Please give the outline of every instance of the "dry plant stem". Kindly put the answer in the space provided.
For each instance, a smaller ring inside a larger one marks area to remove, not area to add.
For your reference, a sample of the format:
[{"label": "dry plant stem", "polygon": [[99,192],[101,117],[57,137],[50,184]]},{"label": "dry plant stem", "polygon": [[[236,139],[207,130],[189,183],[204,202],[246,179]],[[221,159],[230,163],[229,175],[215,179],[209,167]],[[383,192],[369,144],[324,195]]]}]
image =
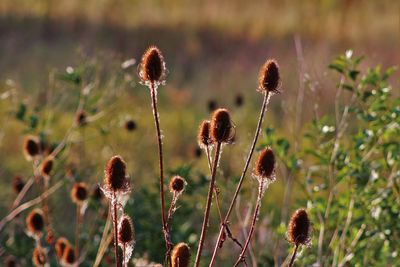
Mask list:
[{"label": "dry plant stem", "polygon": [[212,170],[211,178],[209,186],[207,201],[205,210],[204,215],[202,228],[199,243],[194,267],[199,267],[201,255],[206,235],[209,218],[210,209],[212,200],[212,196],[214,189],[216,174],[217,169],[220,156],[221,143],[217,143],[215,153],[213,165]]},{"label": "dry plant stem", "polygon": [[241,188],[246,174],[257,142],[261,129],[262,124],[264,117],[265,112],[269,101],[270,96],[268,91],[264,95],[264,99],[260,113],[259,118],[254,138],[243,170],[238,184],[232,200],[223,222],[223,224],[221,225],[217,241],[215,245],[214,250],[210,264],[210,266],[213,266],[218,248],[218,244],[220,243],[223,231],[227,224],[231,213],[235,204],[236,200]]},{"label": "dry plant stem", "polygon": [[254,232],[257,219],[258,218],[260,209],[262,196],[263,192],[263,180],[261,180],[259,187],[258,197],[257,198],[257,203],[254,212],[250,229],[249,233],[244,246],[239,256],[239,257],[234,266],[236,267],[237,266],[242,262],[244,261],[244,256],[249,245],[253,234]]},{"label": "dry plant stem", "polygon": [[126,265],[125,259],[126,251],[126,245],[124,242],[123,247],[123,253],[122,266],[125,267]]},{"label": "dry plant stem", "polygon": [[[218,191],[216,187],[214,187],[214,192],[216,201],[216,205],[220,220],[222,226],[223,220],[222,215],[220,207],[219,199],[219,195]],[[211,174],[212,174],[212,162],[210,153],[209,146],[206,146],[206,154],[208,162],[209,169]]]},{"label": "dry plant stem", "polygon": [[49,196],[55,192],[62,186],[63,182],[62,180],[61,180],[53,186],[39,196],[33,199],[22,204],[16,208],[4,218],[0,221],[0,232],[8,222],[12,220],[19,214],[23,211],[29,208],[42,202],[44,198]]},{"label": "dry plant stem", "polygon": [[81,214],[80,210],[82,205],[78,204],[76,206],[76,224],[75,241],[75,255],[77,259],[79,256],[79,238],[80,232]]},{"label": "dry plant stem", "polygon": [[94,265],[92,266],[97,267],[98,267],[104,254],[106,249],[111,241],[110,237],[112,237],[111,233],[109,233],[110,227],[112,223],[111,222],[111,215],[110,208],[108,209],[109,211],[107,217],[106,223],[103,230],[102,238],[100,242],[98,251],[96,257]]},{"label": "dry plant stem", "polygon": [[295,248],[291,258],[290,262],[288,266],[291,267],[293,266],[295,258],[296,258],[296,256],[299,245],[295,245]]},{"label": "dry plant stem", "polygon": [[113,213],[114,213],[113,217],[114,229],[114,237],[115,253],[116,267],[119,267],[118,248],[118,227],[117,208],[117,202],[116,193],[114,190],[113,195],[113,201],[114,199],[113,208]]},{"label": "dry plant stem", "polygon": [[[42,204],[43,208],[44,216],[45,225],[48,226],[49,226],[49,213],[48,200],[47,196],[43,198]],[[49,182],[49,178],[47,177],[43,177],[44,184],[43,185],[43,193],[47,191],[48,190]]]},{"label": "dry plant stem", "polygon": [[170,252],[172,248],[172,245],[169,239],[169,231],[166,219],[165,208],[164,184],[164,175],[163,160],[162,139],[159,120],[159,116],[157,106],[156,91],[154,82],[152,82],[150,90],[151,94],[153,113],[156,128],[158,143],[159,160],[160,178],[159,188],[160,192],[161,209],[162,221],[162,225],[164,237],[165,242],[167,250],[167,256],[168,262],[170,257]]}]

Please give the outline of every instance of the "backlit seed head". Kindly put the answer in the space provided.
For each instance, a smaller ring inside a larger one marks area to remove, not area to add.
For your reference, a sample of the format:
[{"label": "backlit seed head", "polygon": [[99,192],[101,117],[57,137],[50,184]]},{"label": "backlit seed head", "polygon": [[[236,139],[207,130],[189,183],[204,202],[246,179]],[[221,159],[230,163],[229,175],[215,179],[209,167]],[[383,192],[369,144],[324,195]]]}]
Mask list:
[{"label": "backlit seed head", "polygon": [[48,178],[49,177],[51,172],[53,168],[53,159],[50,157],[48,157],[42,162],[40,170],[41,170],[41,173],[43,176]]},{"label": "backlit seed head", "polygon": [[113,156],[108,162],[105,169],[105,175],[104,182],[107,187],[114,191],[117,191],[126,187],[127,182],[126,175],[126,164],[122,157],[118,156]]},{"label": "backlit seed head", "polygon": [[71,198],[74,203],[79,204],[80,204],[87,199],[88,195],[88,191],[87,186],[85,183],[75,183],[71,191]]},{"label": "backlit seed head", "polygon": [[76,119],[75,117],[76,123],[79,127],[85,126],[87,123],[87,115],[85,111],[83,110],[79,111],[76,115]]},{"label": "backlit seed head", "polygon": [[263,179],[273,179],[275,170],[276,161],[275,156],[271,148],[267,147],[260,153],[258,158],[256,162],[256,165],[254,171],[254,175]]},{"label": "backlit seed head", "polygon": [[18,175],[16,176],[14,176],[12,184],[13,190],[16,194],[19,194],[25,185],[25,183],[22,176]]},{"label": "backlit seed head", "polygon": [[130,217],[126,215],[123,215],[119,224],[118,235],[118,239],[120,243],[124,244],[132,242],[134,238],[134,230],[132,221]]},{"label": "backlit seed head", "polygon": [[200,125],[198,135],[198,143],[201,148],[205,148],[213,143],[210,137],[210,125],[211,125],[210,121],[206,120],[204,120]]},{"label": "backlit seed head", "polygon": [[279,92],[280,80],[279,67],[276,61],[271,59],[268,59],[264,64],[260,70],[258,84],[259,82],[258,90],[261,92],[277,93]]},{"label": "backlit seed head", "polygon": [[126,121],[125,124],[125,129],[128,131],[134,131],[136,128],[136,122],[134,120],[130,119]]},{"label": "backlit seed head", "polygon": [[180,193],[184,190],[187,183],[186,183],[185,179],[180,176],[176,175],[177,176],[172,177],[171,181],[170,179],[169,188],[170,192],[175,193]]},{"label": "backlit seed head", "polygon": [[70,265],[74,264],[76,260],[75,257],[75,253],[73,247],[69,245],[67,245],[64,250],[62,258],[62,260],[66,265]]},{"label": "backlit seed head", "polygon": [[139,75],[142,81],[146,83],[161,83],[165,76],[166,71],[164,58],[160,50],[154,46],[150,46],[143,55],[141,61]]},{"label": "backlit seed head", "polygon": [[40,152],[40,150],[39,141],[37,137],[32,136],[28,136],[24,139],[23,150],[23,151],[27,159],[30,160],[36,156],[38,156]]},{"label": "backlit seed head", "polygon": [[311,223],[308,217],[307,213],[305,209],[302,208],[295,211],[290,220],[288,228],[288,241],[293,244],[298,245],[307,245],[310,243],[311,239]]},{"label": "backlit seed head", "polygon": [[231,120],[229,111],[226,109],[220,108],[215,111],[212,116],[210,127],[210,132],[211,140],[215,143],[232,143],[233,139],[234,139],[235,133],[234,126]]},{"label": "backlit seed head", "polygon": [[190,257],[191,255],[189,246],[185,243],[182,242],[174,246],[173,250],[171,255],[172,267],[188,267],[190,263]]},{"label": "backlit seed head", "polygon": [[28,215],[26,219],[26,223],[28,232],[34,235],[39,236],[40,236],[44,228],[44,223],[43,212],[39,209],[33,209]]},{"label": "backlit seed head", "polygon": [[55,251],[58,258],[58,259],[62,259],[65,248],[70,245],[69,241],[65,238],[63,237],[59,237],[61,238],[58,238],[54,246],[55,246]]},{"label": "backlit seed head", "polygon": [[33,264],[37,267],[43,267],[45,266],[47,262],[47,258],[46,253],[44,249],[38,246],[34,249],[32,257]]}]

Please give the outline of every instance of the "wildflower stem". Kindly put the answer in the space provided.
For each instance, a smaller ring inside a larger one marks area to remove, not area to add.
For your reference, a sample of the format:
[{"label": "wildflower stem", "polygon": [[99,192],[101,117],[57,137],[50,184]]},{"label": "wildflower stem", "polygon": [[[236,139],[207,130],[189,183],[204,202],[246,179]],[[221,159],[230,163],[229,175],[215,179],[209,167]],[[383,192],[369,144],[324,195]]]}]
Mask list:
[{"label": "wildflower stem", "polygon": [[210,266],[213,266],[216,256],[218,248],[221,240],[225,225],[227,225],[229,218],[235,204],[246,174],[257,142],[261,129],[262,124],[267,106],[269,102],[270,94],[267,90],[264,94],[264,98],[262,106],[260,113],[258,122],[254,138],[248,155],[238,184],[232,200],[228,210],[224,219],[224,221],[220,228],[218,238],[215,245],[214,250],[210,264]]},{"label": "wildflower stem", "polygon": [[206,206],[204,214],[203,222],[202,227],[201,234],[198,247],[197,253],[194,267],[198,267],[200,263],[200,259],[205,239],[209,218],[210,209],[212,200],[212,196],[214,189],[216,174],[217,169],[220,156],[221,144],[221,142],[217,142],[214,159],[211,175],[211,179],[210,181],[208,194]]},{"label": "wildflower stem", "polygon": [[[214,188],[214,192],[216,201],[216,205],[220,220],[221,224],[223,223],[222,213],[221,212],[219,200],[219,195],[218,190],[215,186]],[[212,163],[209,146],[206,146],[206,157],[207,155],[208,164],[210,172],[212,172]]]},{"label": "wildflower stem", "polygon": [[113,211],[114,215],[113,217],[114,227],[114,231],[115,253],[116,267],[119,267],[118,250],[118,228],[117,211],[117,202],[116,193],[114,189],[113,194]]},{"label": "wildflower stem", "polygon": [[79,237],[80,229],[81,215],[80,211],[81,205],[78,203],[77,202],[76,209],[76,223],[75,240],[75,254],[76,258],[79,258]]},{"label": "wildflower stem", "polygon": [[156,128],[158,143],[159,160],[160,178],[159,188],[160,192],[161,210],[162,220],[162,224],[163,232],[167,250],[167,260],[169,261],[170,256],[170,252],[172,248],[172,244],[169,240],[169,231],[166,219],[165,208],[164,184],[164,177],[163,156],[162,143],[162,139],[159,120],[159,116],[157,106],[156,92],[155,83],[151,81],[151,85],[150,87],[152,103],[153,113]]},{"label": "wildflower stem", "polygon": [[295,258],[296,258],[296,256],[299,245],[295,245],[295,248],[291,258],[290,262],[288,266],[291,267],[293,266]]}]

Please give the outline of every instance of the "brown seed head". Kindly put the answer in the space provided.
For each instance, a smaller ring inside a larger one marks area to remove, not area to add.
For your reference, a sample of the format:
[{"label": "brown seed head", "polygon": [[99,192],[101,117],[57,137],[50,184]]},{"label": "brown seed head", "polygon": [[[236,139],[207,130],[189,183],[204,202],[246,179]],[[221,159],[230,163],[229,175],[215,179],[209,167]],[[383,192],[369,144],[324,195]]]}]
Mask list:
[{"label": "brown seed head", "polygon": [[307,213],[305,209],[302,208],[295,211],[290,220],[288,228],[288,241],[293,244],[298,245],[307,245],[310,243],[311,237],[310,239],[311,233],[311,223],[308,217]]},{"label": "brown seed head", "polygon": [[79,204],[80,204],[87,199],[88,195],[88,191],[87,186],[85,183],[75,183],[71,191],[71,198],[74,203]]},{"label": "brown seed head", "polygon": [[49,177],[51,172],[53,168],[53,159],[49,157],[44,160],[41,165],[41,174],[45,177]]},{"label": "brown seed head", "polygon": [[62,261],[67,264],[70,265],[72,265],[75,261],[75,253],[73,247],[69,245],[67,245],[64,249],[63,255],[62,257]]},{"label": "brown seed head", "polygon": [[134,235],[134,230],[132,221],[130,217],[126,215],[122,215],[124,216],[122,217],[119,225],[118,235],[118,239],[121,243],[125,244],[130,242],[133,241]]},{"label": "brown seed head", "polygon": [[37,267],[43,267],[47,263],[47,259],[46,254],[43,248],[42,248],[38,246],[34,249],[32,258],[33,264]]},{"label": "brown seed head", "polygon": [[256,162],[256,165],[254,171],[254,175],[257,177],[265,178],[267,179],[271,179],[273,175],[275,170],[275,166],[276,162],[274,153],[270,147],[267,147],[260,153],[258,158]]},{"label": "brown seed head", "polygon": [[160,50],[154,46],[150,46],[143,55],[140,66],[140,77],[143,81],[148,82],[160,82],[164,78],[165,74],[165,65],[164,58]]},{"label": "brown seed head", "polygon": [[27,230],[32,234],[39,236],[44,228],[44,223],[43,212],[39,209],[33,209],[28,215],[26,219]]},{"label": "brown seed head", "polygon": [[127,182],[126,175],[126,164],[122,158],[123,157],[117,156],[113,156],[108,162],[105,169],[105,176],[104,181],[105,185],[114,191],[117,191],[125,187]]},{"label": "brown seed head", "polygon": [[216,110],[218,105],[216,100],[211,100],[213,99],[209,100],[207,104],[208,108],[208,109],[210,113]]},{"label": "brown seed head", "polygon": [[204,148],[212,144],[212,141],[210,137],[210,125],[211,125],[210,121],[206,120],[204,120],[200,125],[198,135],[198,143],[201,148]]},{"label": "brown seed head", "polygon": [[63,237],[59,237],[56,242],[54,246],[55,246],[55,250],[56,254],[59,259],[62,259],[65,248],[70,245],[69,241],[65,238]]},{"label": "brown seed head", "polygon": [[218,109],[213,113],[210,126],[210,132],[211,140],[215,143],[230,143],[233,141],[235,133],[234,128],[234,127],[231,120],[229,111],[226,109],[220,108],[222,109]]},{"label": "brown seed head", "polygon": [[243,95],[239,94],[237,94],[235,98],[235,103],[236,107],[241,107],[243,105],[244,101]]},{"label": "brown seed head", "polygon": [[38,138],[37,138],[33,136],[27,136],[24,141],[23,148],[24,153],[28,159],[30,159],[40,154],[40,148]]},{"label": "brown seed head", "polygon": [[17,194],[19,194],[23,188],[25,184],[25,183],[22,176],[18,175],[16,176],[14,176],[12,185],[13,189],[13,191]]},{"label": "brown seed head", "polygon": [[134,131],[136,128],[136,122],[134,120],[130,119],[126,121],[125,124],[125,129],[128,131]]},{"label": "brown seed head", "polygon": [[173,250],[171,255],[172,267],[188,267],[190,263],[190,259],[191,253],[190,255],[190,250],[189,246],[185,243],[182,242],[174,246]]},{"label": "brown seed head", "polygon": [[181,193],[184,189],[187,183],[186,183],[185,179],[180,176],[176,175],[177,176],[172,177],[171,181],[170,179],[169,188],[170,192],[175,193]]},{"label": "brown seed head", "polygon": [[274,60],[268,59],[264,64],[260,70],[259,77],[259,85],[258,90],[262,92],[277,93],[279,92],[280,80],[279,67],[276,61]]}]

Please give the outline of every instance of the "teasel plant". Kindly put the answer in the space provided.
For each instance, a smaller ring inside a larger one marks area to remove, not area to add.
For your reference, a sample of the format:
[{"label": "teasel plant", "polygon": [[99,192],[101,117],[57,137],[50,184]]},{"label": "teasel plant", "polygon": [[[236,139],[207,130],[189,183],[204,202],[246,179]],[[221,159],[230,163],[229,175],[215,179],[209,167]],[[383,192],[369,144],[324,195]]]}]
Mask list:
[{"label": "teasel plant", "polygon": [[81,182],[79,183],[75,183],[73,186],[70,194],[72,202],[76,204],[76,213],[75,246],[75,255],[78,259],[79,255],[79,245],[80,233],[80,229],[82,222],[82,218],[84,214],[85,210],[87,206],[88,190],[86,183]]},{"label": "teasel plant", "polygon": [[105,175],[103,185],[101,189],[106,197],[109,199],[110,207],[110,213],[112,214],[112,218],[114,231],[114,241],[115,253],[116,267],[119,267],[118,244],[118,209],[123,206],[121,201],[123,196],[131,192],[131,188],[130,183],[127,178],[126,169],[126,164],[122,157],[117,155],[112,157],[107,163],[104,171]]},{"label": "teasel plant", "polygon": [[169,191],[171,192],[172,196],[171,203],[168,212],[167,220],[167,224],[169,224],[170,219],[171,221],[172,216],[176,210],[176,204],[179,197],[183,192],[187,184],[186,180],[182,177],[178,175],[176,175],[171,178],[169,185]]},{"label": "teasel plant", "polygon": [[222,108],[215,110],[212,115],[209,132],[210,138],[215,147],[215,153],[213,162],[212,167],[211,176],[207,198],[206,206],[205,208],[202,227],[199,242],[194,266],[197,267],[199,266],[202,252],[206,236],[213,193],[215,186],[216,174],[221,154],[221,149],[223,144],[230,144],[233,142],[235,135],[235,127],[231,119],[230,113],[227,109]]},{"label": "teasel plant", "polygon": [[38,246],[40,246],[40,239],[43,233],[45,226],[45,221],[42,210],[38,208],[35,208],[30,212],[26,218],[26,225],[27,235],[35,239],[37,247]]},{"label": "teasel plant", "polygon": [[311,242],[312,225],[307,213],[307,212],[304,208],[300,208],[294,212],[289,222],[287,234],[287,238],[288,242],[294,245],[294,249],[288,265],[289,267],[293,266],[298,250],[300,246],[309,246]]},{"label": "teasel plant", "polygon": [[277,61],[273,59],[268,59],[263,65],[259,71],[258,86],[257,91],[263,94],[263,103],[260,112],[258,121],[253,140],[244,165],[241,175],[227,212],[224,217],[223,223],[221,225],[210,263],[211,267],[215,262],[218,249],[222,247],[222,241],[228,226],[230,216],[232,212],[239,194],[245,178],[260,134],[265,113],[267,109],[271,96],[275,94],[280,93],[281,82],[280,77],[279,67]]},{"label": "teasel plant", "polygon": [[32,261],[35,267],[47,267],[49,266],[47,253],[46,249],[42,248],[40,245],[37,245],[34,250],[32,256]]},{"label": "teasel plant", "polygon": [[170,253],[172,248],[172,244],[170,240],[170,236],[165,208],[164,179],[164,169],[163,152],[162,139],[163,137],[161,133],[159,113],[157,103],[157,90],[160,85],[164,85],[167,72],[163,55],[157,47],[151,45],[145,52],[142,57],[141,62],[138,66],[138,74],[142,84],[148,87],[150,91],[153,115],[155,124],[158,145],[159,161],[159,177],[160,175],[159,186],[161,207],[162,227],[165,242],[167,250],[166,255],[167,261],[170,261]]},{"label": "teasel plant", "polygon": [[267,147],[261,152],[258,158],[254,169],[253,176],[259,183],[258,189],[258,193],[255,210],[254,211],[250,228],[249,232],[244,245],[236,262],[234,266],[238,266],[242,262],[244,261],[246,251],[251,241],[255,228],[256,224],[260,211],[262,198],[268,186],[276,180],[275,169],[276,161],[275,156],[271,148]]},{"label": "teasel plant", "polygon": [[118,230],[118,235],[119,245],[121,246],[123,254],[122,255],[122,265],[123,267],[127,267],[128,265],[129,259],[131,258],[134,248],[135,243],[134,236],[134,229],[133,224],[131,219],[128,215],[124,214],[121,218],[119,223]]},{"label": "teasel plant", "polygon": [[175,245],[172,251],[171,260],[171,267],[188,267],[190,263],[190,258],[191,256],[190,247],[185,243],[182,242]]}]

